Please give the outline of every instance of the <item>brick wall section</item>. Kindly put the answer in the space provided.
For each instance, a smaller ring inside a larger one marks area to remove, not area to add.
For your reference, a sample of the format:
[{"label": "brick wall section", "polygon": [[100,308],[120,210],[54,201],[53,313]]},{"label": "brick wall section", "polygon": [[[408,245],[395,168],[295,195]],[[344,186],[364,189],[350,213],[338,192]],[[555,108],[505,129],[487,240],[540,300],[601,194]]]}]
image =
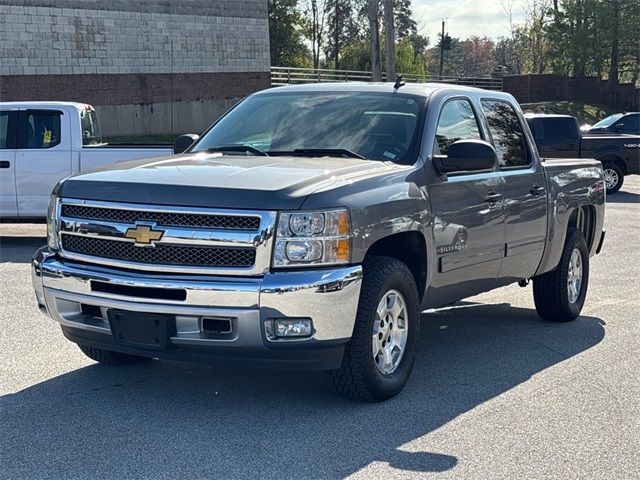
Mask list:
[{"label": "brick wall section", "polygon": [[[191,0],[164,1],[152,0],[94,2],[71,0],[9,2],[0,0],[0,75],[187,73],[222,72],[266,72],[270,67],[266,0],[198,2]],[[57,5],[84,6],[102,4],[110,9],[60,8]],[[55,3],[56,7],[27,5]],[[202,15],[196,12],[198,4],[202,6]],[[225,13],[221,15],[208,15],[207,13]]]},{"label": "brick wall section", "polygon": [[27,75],[5,76],[0,83],[0,98],[4,101],[33,101],[44,100],[75,101],[104,106],[110,105],[149,104],[178,101],[221,100],[244,97],[249,93],[270,87],[270,72],[231,72],[227,73],[137,74],[91,75]]}]

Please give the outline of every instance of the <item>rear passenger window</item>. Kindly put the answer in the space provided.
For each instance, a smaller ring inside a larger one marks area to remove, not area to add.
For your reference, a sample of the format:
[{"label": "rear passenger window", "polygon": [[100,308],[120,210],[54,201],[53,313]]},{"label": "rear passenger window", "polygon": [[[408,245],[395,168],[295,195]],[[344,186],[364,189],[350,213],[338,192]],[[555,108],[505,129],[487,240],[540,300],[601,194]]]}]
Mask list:
[{"label": "rear passenger window", "polygon": [[45,149],[54,147],[60,144],[61,140],[61,113],[56,111],[27,111],[27,120],[26,133],[27,137],[26,144],[26,148],[31,149]]},{"label": "rear passenger window", "polygon": [[102,138],[95,110],[85,109],[80,111],[80,115],[83,146],[90,146],[102,144]]},{"label": "rear passenger window", "polygon": [[455,99],[447,102],[442,109],[438,123],[436,134],[436,141],[434,149],[434,154],[439,154],[446,155],[451,144],[459,140],[474,139],[481,139],[479,128],[475,114],[469,101],[465,99]]},{"label": "rear passenger window", "polygon": [[8,149],[9,124],[9,112],[0,112],[0,149]]},{"label": "rear passenger window", "polygon": [[498,158],[498,163],[500,167],[523,167],[529,165],[526,144],[522,127],[513,107],[508,102],[493,100],[483,100],[482,105],[483,111],[487,119],[489,129]]},{"label": "rear passenger window", "polygon": [[566,141],[572,137],[572,133],[576,131],[575,121],[571,118],[566,118],[560,117],[558,118],[548,118],[543,121],[539,120],[534,120],[535,135],[537,139],[549,141]]}]

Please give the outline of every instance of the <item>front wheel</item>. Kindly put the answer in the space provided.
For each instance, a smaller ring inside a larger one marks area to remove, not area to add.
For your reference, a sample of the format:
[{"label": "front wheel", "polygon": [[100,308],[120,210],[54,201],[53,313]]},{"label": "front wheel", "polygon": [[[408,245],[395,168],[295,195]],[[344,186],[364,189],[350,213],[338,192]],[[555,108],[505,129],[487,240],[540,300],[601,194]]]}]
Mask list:
[{"label": "front wheel", "polygon": [[554,271],[546,273],[533,279],[533,290],[535,307],[539,315],[544,319],[550,321],[565,322],[574,320],[579,316],[584,304],[588,287],[589,273],[589,255],[587,245],[583,234],[578,229],[571,227],[568,232],[564,248],[558,266]]},{"label": "front wheel", "polygon": [[382,401],[394,396],[402,390],[408,379],[414,364],[419,334],[420,312],[417,288],[411,273],[405,264],[393,258],[371,256],[365,262],[363,283],[353,335],[345,351],[342,367],[331,372],[333,383],[340,394],[351,399],[371,402]]},{"label": "front wheel", "polygon": [[606,192],[607,194],[611,194],[615,193],[619,191],[623,184],[624,180],[624,173],[622,169],[618,166],[614,164],[603,164],[603,170]]}]

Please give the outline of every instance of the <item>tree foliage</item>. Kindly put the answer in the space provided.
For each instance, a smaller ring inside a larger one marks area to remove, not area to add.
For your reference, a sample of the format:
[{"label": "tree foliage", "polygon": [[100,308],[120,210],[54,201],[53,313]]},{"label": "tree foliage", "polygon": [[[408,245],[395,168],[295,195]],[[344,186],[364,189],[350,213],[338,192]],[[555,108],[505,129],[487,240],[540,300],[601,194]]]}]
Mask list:
[{"label": "tree foliage", "polygon": [[[502,0],[510,35],[493,40],[485,37],[452,38],[451,50],[445,51],[444,76],[486,76],[499,70],[509,73],[559,73],[577,76],[588,75],[610,78],[614,85],[619,81],[638,81],[640,75],[640,8],[637,0]],[[360,70],[371,70],[370,28],[367,13],[368,0],[269,0],[272,64],[283,66],[306,66]],[[439,46],[429,48],[428,38],[420,35],[417,22],[413,14],[411,0],[394,0],[394,24],[398,72],[436,75],[439,69]],[[517,23],[511,13],[515,5],[524,5],[525,20]],[[384,25],[382,0],[378,0],[380,25]],[[382,30],[379,38],[385,39]]]},{"label": "tree foliage", "polygon": [[276,66],[287,66],[298,67],[311,66],[310,50],[305,43],[303,35],[304,29],[304,19],[299,9],[298,0],[268,0],[271,65]]}]

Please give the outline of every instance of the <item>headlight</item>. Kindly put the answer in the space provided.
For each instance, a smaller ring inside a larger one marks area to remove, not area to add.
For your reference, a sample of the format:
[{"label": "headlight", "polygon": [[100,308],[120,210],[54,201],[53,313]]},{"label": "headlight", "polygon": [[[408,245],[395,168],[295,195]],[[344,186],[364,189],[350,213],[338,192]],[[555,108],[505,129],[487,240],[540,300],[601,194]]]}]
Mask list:
[{"label": "headlight", "polygon": [[58,209],[58,197],[52,196],[48,205],[46,221],[47,221],[47,241],[49,248],[53,250],[57,250],[59,246],[58,243],[58,221],[57,217]]},{"label": "headlight", "polygon": [[274,267],[288,267],[312,264],[313,265],[325,265],[349,263],[351,254],[351,243],[352,235],[348,212],[345,208],[337,210],[309,212],[281,213],[279,216],[274,257]]}]

